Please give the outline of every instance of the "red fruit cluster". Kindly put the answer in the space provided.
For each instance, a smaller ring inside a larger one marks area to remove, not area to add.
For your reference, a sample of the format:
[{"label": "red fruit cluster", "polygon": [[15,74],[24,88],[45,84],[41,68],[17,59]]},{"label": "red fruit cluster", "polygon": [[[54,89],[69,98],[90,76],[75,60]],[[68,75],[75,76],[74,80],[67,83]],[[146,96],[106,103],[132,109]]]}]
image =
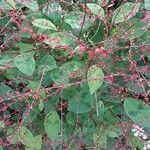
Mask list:
[{"label": "red fruit cluster", "polygon": [[1,14],[5,11],[3,9],[0,9],[0,14]]},{"label": "red fruit cluster", "polygon": [[31,29],[27,27],[25,27],[20,31],[23,33],[29,33],[27,34],[33,35],[34,33],[35,32]]},{"label": "red fruit cluster", "polygon": [[18,27],[21,27],[22,25],[21,19],[17,13],[16,10],[11,11],[9,13],[10,18],[11,16],[11,22],[15,23]]},{"label": "red fruit cluster", "polygon": [[102,57],[103,58],[108,58],[111,53],[112,55],[112,49],[105,49],[104,47],[98,48],[97,47],[94,51],[92,50],[88,50],[86,46],[84,44],[80,44],[79,47],[79,51],[82,52],[87,52],[89,56],[90,59],[94,58],[98,55]]},{"label": "red fruit cluster", "polygon": [[110,57],[108,56],[112,53],[112,49],[106,49],[103,47],[99,48],[96,48],[95,51],[96,56],[98,53],[101,57],[105,58]]},{"label": "red fruit cluster", "polygon": [[89,51],[87,52],[88,54],[90,59],[97,57],[96,56],[95,52],[93,51]]},{"label": "red fruit cluster", "polygon": [[79,50],[82,52],[84,52],[88,49],[83,45],[79,45]]}]

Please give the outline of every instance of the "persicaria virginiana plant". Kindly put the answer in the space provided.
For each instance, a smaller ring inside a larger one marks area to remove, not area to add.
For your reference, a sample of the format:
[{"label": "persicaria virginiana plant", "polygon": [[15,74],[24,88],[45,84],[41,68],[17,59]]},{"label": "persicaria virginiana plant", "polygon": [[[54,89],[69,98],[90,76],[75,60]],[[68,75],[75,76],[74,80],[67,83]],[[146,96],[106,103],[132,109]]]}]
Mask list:
[{"label": "persicaria virginiana plant", "polygon": [[53,0],[0,0],[0,150],[143,150],[150,149],[150,45],[150,0],[63,0],[59,1]]}]

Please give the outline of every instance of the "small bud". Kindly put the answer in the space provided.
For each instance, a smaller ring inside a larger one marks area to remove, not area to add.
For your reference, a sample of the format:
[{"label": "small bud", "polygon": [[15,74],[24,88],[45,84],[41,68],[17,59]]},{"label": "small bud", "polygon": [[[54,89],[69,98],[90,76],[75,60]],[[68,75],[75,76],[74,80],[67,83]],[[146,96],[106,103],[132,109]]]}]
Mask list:
[{"label": "small bud", "polygon": [[95,51],[95,53],[99,54],[97,53],[102,53],[103,52],[102,49],[98,48],[96,48]]},{"label": "small bud", "polygon": [[79,49],[81,52],[85,52],[86,51],[86,47],[84,45],[80,45],[79,48]]}]

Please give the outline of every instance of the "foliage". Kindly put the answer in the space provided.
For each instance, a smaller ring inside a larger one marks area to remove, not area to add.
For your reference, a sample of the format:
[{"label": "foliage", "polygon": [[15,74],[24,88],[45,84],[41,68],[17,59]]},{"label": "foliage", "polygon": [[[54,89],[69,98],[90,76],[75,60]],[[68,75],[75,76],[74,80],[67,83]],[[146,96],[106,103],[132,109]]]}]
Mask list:
[{"label": "foliage", "polygon": [[57,150],[61,149],[76,150],[89,150],[94,149],[98,150],[123,149],[146,149],[150,148],[150,119],[149,115],[150,111],[150,39],[150,1],[148,0],[122,0],[115,1],[113,0],[66,0],[57,1],[37,0],[0,0],[0,150],[9,150],[13,149],[26,150],[48,150],[52,149]]}]

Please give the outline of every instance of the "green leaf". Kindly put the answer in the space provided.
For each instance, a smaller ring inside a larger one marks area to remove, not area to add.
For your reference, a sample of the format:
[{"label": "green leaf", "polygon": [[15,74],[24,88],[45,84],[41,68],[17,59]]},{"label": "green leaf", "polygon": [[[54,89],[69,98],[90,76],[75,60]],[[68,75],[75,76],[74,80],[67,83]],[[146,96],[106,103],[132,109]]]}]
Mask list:
[{"label": "green leaf", "polygon": [[83,132],[83,138],[85,143],[87,143],[87,145],[91,146],[89,145],[93,144],[93,137],[88,135],[93,135],[91,134],[95,133],[96,129],[96,125],[95,127],[93,120],[89,119],[88,120],[84,119],[83,130],[82,128]]},{"label": "green leaf", "polygon": [[46,6],[44,5],[48,2],[45,0],[37,0],[37,2],[39,6],[39,7]]},{"label": "green leaf", "polygon": [[67,62],[62,65],[61,68],[64,72],[68,72],[69,73],[77,71],[84,68],[85,66],[86,65],[82,62],[74,61],[70,61],[72,62]]},{"label": "green leaf", "polygon": [[11,10],[17,9],[16,8],[16,6],[14,5],[16,5],[14,1],[15,0],[5,0],[6,4],[7,2],[8,8],[9,6]]},{"label": "green leaf", "polygon": [[[14,1],[15,0],[1,0],[0,3],[0,9],[7,10],[12,10],[16,9],[16,6],[14,5],[16,5]],[[1,20],[1,22],[2,22],[2,21]]]},{"label": "green leaf", "polygon": [[67,88],[63,89],[62,94],[63,98],[67,100],[68,100],[75,96],[77,92],[77,90],[75,86],[74,86]]},{"label": "green leaf", "polygon": [[69,111],[75,113],[75,114],[86,113],[90,111],[91,111],[92,107],[91,106],[89,101],[89,103],[84,100],[80,95],[77,95],[73,97],[69,102],[68,112]]},{"label": "green leaf", "polygon": [[0,144],[0,150],[3,150],[3,148]]},{"label": "green leaf", "polygon": [[4,128],[5,126],[4,122],[2,121],[0,121],[0,130]]},{"label": "green leaf", "polygon": [[98,146],[104,149],[106,149],[107,143],[107,139],[106,134],[96,135],[98,134],[94,133],[93,136],[94,143],[95,141],[97,145],[98,143]]},{"label": "green leaf", "polygon": [[23,124],[28,124],[32,122],[33,120],[34,122],[34,120],[41,111],[42,110],[40,110],[38,105],[34,105],[33,108],[30,109],[28,108],[25,110],[22,116],[22,120]]},{"label": "green leaf", "polygon": [[122,5],[117,8],[113,13],[112,22],[117,23],[119,23],[131,18],[131,17],[136,16],[134,15],[138,12],[140,4],[141,3],[126,3]]},{"label": "green leaf", "polygon": [[21,126],[18,130],[18,134],[17,132],[18,136],[18,140],[23,144],[29,146],[33,144],[34,138],[34,137],[30,130],[23,126]]},{"label": "green leaf", "polygon": [[128,89],[130,89],[128,90],[134,93],[137,93],[144,94],[144,90],[143,89],[137,82],[138,81],[133,80],[129,82],[128,82],[125,84],[127,88]]},{"label": "green leaf", "polygon": [[107,135],[110,137],[114,138],[118,137],[121,132],[121,129],[117,127],[113,126],[111,126],[107,128],[106,131]]},{"label": "green leaf", "polygon": [[49,39],[45,39],[44,42],[45,43],[51,46],[53,47],[51,48],[54,48],[58,46],[72,46],[73,45],[75,41],[73,37],[74,36],[71,36],[64,32],[55,32],[57,33],[53,33],[49,35],[50,38]]},{"label": "green leaf", "polygon": [[83,134],[87,135],[86,136],[90,134],[93,134],[96,130],[93,120],[88,119],[87,121],[86,119],[83,125]]},{"label": "green leaf", "polygon": [[98,17],[103,18],[105,14],[104,15],[104,11],[103,8],[99,5],[92,3],[88,3],[90,4],[86,4],[88,8],[89,8],[91,12],[97,16],[100,16]]},{"label": "green leaf", "polygon": [[[30,51],[34,49],[34,46],[30,44],[26,43],[17,43],[16,45],[18,46],[21,52],[26,52]],[[33,52],[34,52],[34,51],[33,50]]]},{"label": "green leaf", "polygon": [[6,66],[9,65],[12,60],[9,55],[0,55],[0,69],[5,69],[5,64]]},{"label": "green leaf", "polygon": [[22,72],[27,75],[31,76],[33,73],[35,69],[35,61],[32,55],[28,54],[20,54],[22,55],[17,55],[19,56],[15,57],[14,62],[16,67]]},{"label": "green leaf", "polygon": [[66,114],[66,120],[67,124],[71,125],[72,127],[75,123],[76,119],[76,115],[73,114],[75,113],[69,112]]},{"label": "green leaf", "polygon": [[16,131],[17,133],[17,137],[18,141],[27,146],[25,147],[28,149],[36,150],[34,149],[39,150],[40,150],[42,145],[42,135],[33,136],[32,132],[30,130],[23,126],[22,126]]},{"label": "green leaf", "polygon": [[38,6],[37,1],[33,0],[31,1],[20,1],[22,4],[28,8],[33,11],[38,11]]},{"label": "green leaf", "polygon": [[51,55],[44,55],[43,57],[43,55],[38,59],[36,64],[38,65],[38,68],[40,71],[44,69],[45,71],[49,71],[55,69],[53,68],[57,68],[56,62],[53,56]]},{"label": "green leaf", "polygon": [[18,136],[17,132],[18,134],[17,127],[15,126],[10,127],[8,128],[6,133],[7,139],[11,144],[16,144],[18,140]]},{"label": "green leaf", "polygon": [[50,73],[51,76],[53,81],[56,83],[54,84],[60,85],[64,84],[68,84],[69,82],[69,78],[67,73],[62,71],[62,70],[55,68],[57,69],[53,69]]},{"label": "green leaf", "polygon": [[39,110],[42,111],[44,107],[44,104],[42,100],[40,100],[40,102],[38,106],[39,106]]},{"label": "green leaf", "polygon": [[4,95],[11,91],[13,91],[12,88],[11,88],[8,86],[4,84],[0,85],[0,96]]},{"label": "green leaf", "polygon": [[126,113],[131,120],[135,123],[136,123],[145,128],[150,128],[150,107],[149,107],[140,100],[131,98],[126,98],[124,104],[124,108]]},{"label": "green leaf", "polygon": [[62,16],[62,10],[60,4],[57,2],[51,2],[47,5],[49,6],[44,6],[43,9],[43,14],[44,14],[49,18],[56,21],[60,20]]},{"label": "green leaf", "polygon": [[34,150],[32,147],[27,146],[26,145],[25,150]]},{"label": "green leaf", "polygon": [[38,135],[34,137],[32,143],[33,144],[29,146],[28,144],[25,149],[26,150],[41,150],[42,144],[42,135]]},{"label": "green leaf", "polygon": [[57,30],[56,26],[50,21],[46,19],[36,19],[31,23],[34,25],[40,28],[46,29]]},{"label": "green leaf", "polygon": [[93,25],[93,21],[87,14],[85,17],[84,25],[82,26],[82,24],[84,16],[84,13],[79,11],[76,11],[69,13],[65,16],[65,20],[64,21],[71,26],[71,28],[76,32],[74,33],[80,32],[81,28],[82,27],[82,30],[84,32]]},{"label": "green leaf", "polygon": [[108,4],[109,0],[98,0],[98,3],[102,4],[100,5],[104,4]]},{"label": "green leaf", "polygon": [[[129,145],[131,145],[131,147],[133,147],[135,149],[135,148],[140,150],[142,150],[144,146],[144,142],[139,137],[136,137],[134,136],[128,139],[129,142],[128,143],[129,143]],[[134,146],[134,147],[133,146]]]},{"label": "green leaf", "polygon": [[35,135],[31,146],[32,147],[37,150],[41,150],[42,144],[42,135],[37,135],[36,137]]},{"label": "green leaf", "polygon": [[150,10],[150,0],[144,0],[145,8],[146,10]]},{"label": "green leaf", "polygon": [[80,103],[72,101],[69,103],[68,111],[75,113],[75,114],[86,113],[92,110],[91,109],[91,108],[88,104],[80,102]]},{"label": "green leaf", "polygon": [[87,75],[88,83],[91,94],[95,93],[98,89],[99,88],[100,88],[102,84],[104,79],[102,78],[104,78],[104,74],[101,68],[98,67],[94,65],[91,67],[90,68],[87,73]]},{"label": "green leaf", "polygon": [[[124,39],[128,39],[129,36],[131,39],[133,39],[137,38],[141,36],[146,32],[146,28],[145,28],[147,25],[148,24],[144,22],[139,20],[140,19],[134,18],[132,18],[127,21],[120,24],[122,25],[119,24],[117,27],[116,25],[115,31],[116,33],[114,34],[118,34],[122,35],[123,40]],[[123,34],[124,33],[125,33],[127,34]],[[127,36],[125,35],[129,35]]]},{"label": "green leaf", "polygon": [[44,126],[46,133],[50,139],[55,140],[59,139],[60,135],[59,136],[60,128],[60,119],[57,112],[55,111],[50,111],[52,112],[48,113],[46,117],[44,122]]},{"label": "green leaf", "polygon": [[29,88],[33,90],[35,90],[39,88],[39,82],[35,81],[30,81],[28,85]]},{"label": "green leaf", "polygon": [[35,136],[32,142],[32,145],[28,146],[25,147],[25,150],[41,150],[42,144],[42,136],[40,135],[36,135],[38,136]]}]

